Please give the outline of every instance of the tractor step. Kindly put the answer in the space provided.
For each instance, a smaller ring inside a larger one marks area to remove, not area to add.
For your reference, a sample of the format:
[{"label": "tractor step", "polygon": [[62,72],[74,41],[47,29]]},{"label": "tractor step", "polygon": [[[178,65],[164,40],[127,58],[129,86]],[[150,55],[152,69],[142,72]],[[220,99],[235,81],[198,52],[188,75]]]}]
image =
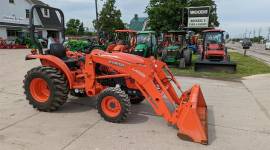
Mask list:
[{"label": "tractor step", "polygon": [[230,62],[219,62],[203,61],[199,61],[195,63],[195,71],[200,72],[222,72],[235,73],[236,71],[237,66],[236,63]]}]

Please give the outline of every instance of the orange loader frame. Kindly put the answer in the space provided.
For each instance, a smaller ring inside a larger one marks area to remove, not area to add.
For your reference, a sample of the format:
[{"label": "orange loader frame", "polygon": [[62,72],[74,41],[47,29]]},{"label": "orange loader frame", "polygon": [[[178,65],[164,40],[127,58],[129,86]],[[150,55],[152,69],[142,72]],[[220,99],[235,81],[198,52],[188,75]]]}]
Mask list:
[{"label": "orange loader frame", "polygon": [[[60,59],[51,55],[33,55],[33,54],[26,56],[27,60],[32,59],[40,59],[43,66],[47,66],[59,69],[64,73],[68,81],[70,89],[80,89],[86,91],[87,96],[94,96],[100,93],[103,89],[107,88],[97,82],[98,79],[115,78],[125,78],[128,87],[134,89],[138,89],[148,101],[157,115],[162,116],[169,124],[177,126],[179,130],[178,136],[183,139],[189,140],[203,144],[208,144],[207,127],[207,107],[201,90],[199,85],[194,86],[186,92],[183,93],[180,86],[166,64],[153,58],[144,58],[124,53],[109,53],[99,50],[93,50],[91,54],[85,54],[85,63],[81,63],[81,69],[72,72],[65,63]],[[118,74],[97,76],[95,70],[96,64],[101,64],[117,72]],[[178,96],[174,88],[173,83],[182,92],[182,96]],[[169,109],[169,105],[174,106],[173,110]]]}]

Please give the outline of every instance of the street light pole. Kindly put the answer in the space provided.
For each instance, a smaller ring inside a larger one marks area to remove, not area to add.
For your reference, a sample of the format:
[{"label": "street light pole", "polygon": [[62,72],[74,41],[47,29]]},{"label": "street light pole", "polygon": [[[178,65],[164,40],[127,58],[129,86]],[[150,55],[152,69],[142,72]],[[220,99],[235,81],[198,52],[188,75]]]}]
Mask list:
[{"label": "street light pole", "polygon": [[98,17],[98,9],[97,0],[95,0],[95,4],[96,14],[96,20],[97,22],[99,18]]}]

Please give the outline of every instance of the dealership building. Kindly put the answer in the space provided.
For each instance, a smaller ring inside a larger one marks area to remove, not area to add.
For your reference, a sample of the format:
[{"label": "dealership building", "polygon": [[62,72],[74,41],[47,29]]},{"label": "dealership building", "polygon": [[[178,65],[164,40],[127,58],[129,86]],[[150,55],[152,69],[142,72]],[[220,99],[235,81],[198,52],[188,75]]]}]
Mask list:
[{"label": "dealership building", "polygon": [[[36,4],[43,5],[48,5],[39,0],[1,0],[0,11],[0,38],[10,40],[15,40],[15,39],[29,36],[29,30],[28,32],[29,24],[29,20],[31,7]],[[50,25],[55,24],[55,22],[60,23],[56,13],[54,12],[50,12],[49,10],[45,9],[40,9],[35,11],[35,15],[39,15],[39,18],[41,18],[41,14],[43,18],[48,18],[46,19],[39,19],[35,19],[36,31],[35,30],[36,37],[46,39],[48,35],[49,36],[56,38],[59,36],[59,33],[52,28],[50,28]],[[38,18],[38,17],[35,16],[35,18]]]}]

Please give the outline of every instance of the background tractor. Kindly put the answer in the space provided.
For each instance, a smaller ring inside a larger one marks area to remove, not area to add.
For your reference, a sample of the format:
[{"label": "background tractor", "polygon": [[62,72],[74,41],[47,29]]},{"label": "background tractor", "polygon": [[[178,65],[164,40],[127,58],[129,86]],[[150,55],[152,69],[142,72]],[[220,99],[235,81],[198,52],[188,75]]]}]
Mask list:
[{"label": "background tractor", "polygon": [[156,59],[157,57],[157,51],[158,47],[157,42],[157,35],[155,31],[141,31],[137,33],[136,47],[132,53],[133,54],[144,57],[146,58],[151,56],[155,56]]},{"label": "background tractor", "polygon": [[134,30],[115,30],[115,40],[108,46],[106,51],[111,53],[112,52],[122,52],[129,53],[133,50],[134,50],[136,43],[136,31]]},{"label": "background tractor", "polygon": [[168,63],[166,64],[171,64],[176,65],[180,68],[186,68],[186,67],[191,65],[192,63],[192,51],[188,46],[187,40],[186,35],[187,37],[187,32],[185,31],[169,31],[168,33],[164,34],[163,48],[162,49],[160,53],[161,53],[161,59],[162,61]]},{"label": "background tractor", "polygon": [[[31,9],[30,18],[30,32],[32,41],[38,45],[38,51],[31,51],[31,54],[26,56],[26,60],[39,59],[42,64],[34,68],[27,72],[24,81],[24,91],[26,98],[33,107],[41,111],[50,112],[59,109],[68,100],[68,95],[71,91],[83,93],[87,96],[92,97],[96,97],[98,113],[107,121],[114,123],[119,123],[125,121],[129,116],[131,109],[131,98],[139,94],[146,98],[156,114],[163,117],[165,121],[179,129],[178,136],[183,139],[187,139],[203,144],[208,144],[207,127],[207,107],[201,89],[199,85],[195,85],[190,89],[186,91],[182,91],[179,84],[166,64],[153,58],[145,58],[121,52],[117,53],[110,53],[97,49],[85,54],[68,51],[65,49],[62,43],[55,43],[50,45],[50,49],[44,51],[39,42],[35,39],[34,35],[35,27],[33,17],[34,10],[43,9],[47,9],[51,12],[58,11],[61,17],[60,21],[63,26],[55,28],[60,30],[64,39],[64,15],[61,10],[47,6],[40,5],[36,5]],[[182,95],[178,96],[179,91]]]},{"label": "background tractor", "polygon": [[207,30],[203,31],[203,43],[200,47],[200,53],[198,61],[195,64],[195,71],[221,71],[228,72],[232,73],[236,71],[236,69],[237,65],[235,63],[231,62],[227,49],[225,46],[225,40],[224,36],[225,31],[216,29],[210,29],[212,30]]}]

